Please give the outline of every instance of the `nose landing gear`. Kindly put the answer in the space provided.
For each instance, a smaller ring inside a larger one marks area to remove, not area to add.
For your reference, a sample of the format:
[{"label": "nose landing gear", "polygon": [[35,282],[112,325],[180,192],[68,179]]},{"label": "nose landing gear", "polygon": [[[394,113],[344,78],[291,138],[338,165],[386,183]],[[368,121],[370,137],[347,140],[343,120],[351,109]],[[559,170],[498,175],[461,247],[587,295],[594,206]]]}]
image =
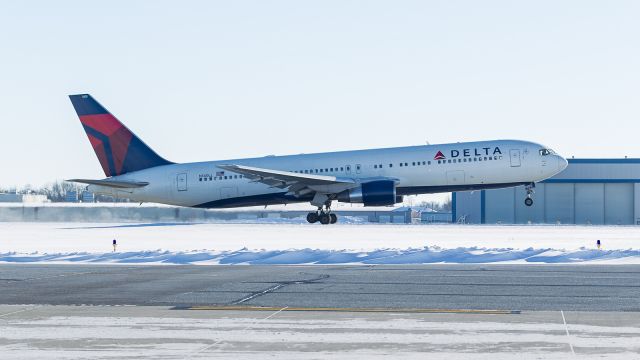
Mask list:
[{"label": "nose landing gear", "polygon": [[317,211],[308,213],[306,218],[309,223],[314,223],[319,222],[324,225],[331,224],[335,224],[337,221],[337,215],[331,213],[330,202],[327,205],[326,203],[323,210],[323,207],[319,207]]},{"label": "nose landing gear", "polygon": [[528,207],[532,206],[533,205],[533,201],[532,196],[534,192],[535,184],[536,183],[531,183],[527,185],[526,184],[525,189],[527,193],[527,196],[524,201],[525,205]]}]

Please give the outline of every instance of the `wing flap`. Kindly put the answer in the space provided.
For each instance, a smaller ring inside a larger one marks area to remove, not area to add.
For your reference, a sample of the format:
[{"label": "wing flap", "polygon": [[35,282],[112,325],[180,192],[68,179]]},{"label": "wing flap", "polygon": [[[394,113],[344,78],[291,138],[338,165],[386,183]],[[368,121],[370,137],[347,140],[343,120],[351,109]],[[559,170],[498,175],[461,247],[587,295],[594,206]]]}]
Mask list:
[{"label": "wing flap", "polygon": [[356,184],[353,179],[325,175],[305,174],[292,172],[288,171],[276,170],[239,165],[228,164],[226,165],[216,165],[220,168],[237,173],[242,174],[251,179],[268,185],[273,187],[286,188],[296,184],[301,184],[306,186],[317,185],[352,184]]}]

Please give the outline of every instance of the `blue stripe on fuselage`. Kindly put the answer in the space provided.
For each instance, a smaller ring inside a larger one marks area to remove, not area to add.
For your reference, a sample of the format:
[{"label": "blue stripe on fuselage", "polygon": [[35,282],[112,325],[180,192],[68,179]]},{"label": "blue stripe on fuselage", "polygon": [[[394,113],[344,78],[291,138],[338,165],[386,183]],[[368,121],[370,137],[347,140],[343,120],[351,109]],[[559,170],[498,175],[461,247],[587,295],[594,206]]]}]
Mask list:
[{"label": "blue stripe on fuselage", "polygon": [[[301,197],[296,197],[288,194],[284,191],[279,193],[272,193],[248,196],[236,197],[212,201],[192,206],[198,208],[220,208],[243,207],[254,206],[277,205],[282,204],[308,202],[312,200],[313,196],[309,195]],[[459,191],[465,191],[489,189],[494,189],[518,186],[528,184],[529,182],[524,183],[481,184],[465,185],[437,186],[403,187],[398,187],[395,192],[399,195],[426,194]]]}]

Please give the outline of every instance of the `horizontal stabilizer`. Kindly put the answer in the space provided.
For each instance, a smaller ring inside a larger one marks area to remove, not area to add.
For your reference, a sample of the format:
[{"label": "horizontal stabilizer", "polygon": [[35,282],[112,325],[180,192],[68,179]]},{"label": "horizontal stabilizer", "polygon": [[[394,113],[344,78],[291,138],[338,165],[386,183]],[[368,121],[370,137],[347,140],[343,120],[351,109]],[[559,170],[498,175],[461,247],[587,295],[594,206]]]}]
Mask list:
[{"label": "horizontal stabilizer", "polygon": [[124,181],[112,180],[103,180],[81,179],[71,179],[66,181],[88,184],[93,185],[102,186],[116,188],[141,188],[150,184],[147,182]]}]

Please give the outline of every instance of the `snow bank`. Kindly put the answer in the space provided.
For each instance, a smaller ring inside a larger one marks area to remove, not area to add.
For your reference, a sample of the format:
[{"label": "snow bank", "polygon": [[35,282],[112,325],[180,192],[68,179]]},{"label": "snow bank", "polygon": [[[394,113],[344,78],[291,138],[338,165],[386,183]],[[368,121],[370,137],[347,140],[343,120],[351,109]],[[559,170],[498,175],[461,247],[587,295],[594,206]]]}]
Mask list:
[{"label": "snow bank", "polygon": [[120,264],[200,264],[204,265],[259,264],[277,264],[281,265],[304,264],[418,264],[447,263],[455,264],[504,263],[592,263],[597,262],[609,264],[616,263],[633,263],[640,264],[640,250],[611,250],[601,251],[589,249],[582,249],[575,251],[560,251],[552,249],[501,249],[467,248],[445,249],[426,247],[422,249],[382,249],[364,253],[345,250],[296,249],[277,251],[239,249],[235,251],[224,251],[220,252],[201,250],[175,252],[159,250],[134,252],[97,253],[67,253],[45,254],[34,253],[30,254],[8,253],[0,254],[0,262],[11,263],[97,263]]},{"label": "snow bank", "polygon": [[[255,223],[190,224],[184,223],[118,224],[0,223],[0,263],[96,263],[119,264],[414,264],[437,263],[550,263],[570,264],[583,263],[627,263],[640,264],[640,231],[637,227],[593,226],[530,226],[406,225],[345,224],[331,226],[311,225],[295,221],[269,224]],[[111,242],[115,238],[118,243],[118,252],[112,252]],[[603,244],[603,250],[595,249],[595,243],[599,238]]]}]

